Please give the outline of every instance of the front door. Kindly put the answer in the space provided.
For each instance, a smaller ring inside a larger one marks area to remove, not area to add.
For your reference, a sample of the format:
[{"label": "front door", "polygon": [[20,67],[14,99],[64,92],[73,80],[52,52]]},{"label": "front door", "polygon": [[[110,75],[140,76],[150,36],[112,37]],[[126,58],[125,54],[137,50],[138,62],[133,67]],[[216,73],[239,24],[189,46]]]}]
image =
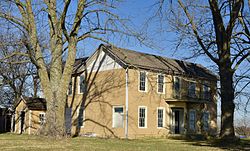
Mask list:
[{"label": "front door", "polygon": [[175,134],[180,134],[183,128],[183,109],[172,109],[172,132]]},{"label": "front door", "polygon": [[180,117],[179,119],[180,115],[180,111],[178,110],[173,111],[176,113],[174,113],[175,115],[175,120],[174,118],[175,122],[174,129],[175,134],[180,134]]}]

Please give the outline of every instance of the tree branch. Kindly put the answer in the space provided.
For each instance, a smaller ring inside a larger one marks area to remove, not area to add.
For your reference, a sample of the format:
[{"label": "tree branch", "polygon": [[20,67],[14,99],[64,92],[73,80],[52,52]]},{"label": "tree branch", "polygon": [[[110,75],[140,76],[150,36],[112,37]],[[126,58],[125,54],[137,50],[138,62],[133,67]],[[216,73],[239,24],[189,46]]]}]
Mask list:
[{"label": "tree branch", "polygon": [[203,50],[208,56],[209,58],[217,64],[218,64],[218,59],[213,56],[207,49],[203,43],[201,38],[200,37],[196,26],[193,20],[193,19],[185,6],[181,0],[178,0],[178,2],[181,7],[185,13],[185,14],[187,17],[192,27],[193,33],[194,33],[197,40]]}]

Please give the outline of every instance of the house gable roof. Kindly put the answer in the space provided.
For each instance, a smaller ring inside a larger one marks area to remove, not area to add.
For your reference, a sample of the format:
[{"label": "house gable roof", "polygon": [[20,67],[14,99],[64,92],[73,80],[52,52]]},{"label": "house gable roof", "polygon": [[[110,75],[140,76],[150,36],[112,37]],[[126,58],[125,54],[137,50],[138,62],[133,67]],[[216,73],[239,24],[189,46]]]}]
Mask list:
[{"label": "house gable roof", "polygon": [[155,71],[157,72],[161,72],[169,74],[178,75],[184,75],[188,76],[195,77],[203,78],[211,80],[218,80],[217,75],[214,74],[209,70],[203,66],[202,65],[189,62],[175,59],[172,59],[164,57],[151,54],[144,53],[138,52],[131,50],[108,45],[101,45],[103,51],[110,55],[114,60],[118,60],[120,61],[116,61],[122,66],[125,67],[136,68]]}]

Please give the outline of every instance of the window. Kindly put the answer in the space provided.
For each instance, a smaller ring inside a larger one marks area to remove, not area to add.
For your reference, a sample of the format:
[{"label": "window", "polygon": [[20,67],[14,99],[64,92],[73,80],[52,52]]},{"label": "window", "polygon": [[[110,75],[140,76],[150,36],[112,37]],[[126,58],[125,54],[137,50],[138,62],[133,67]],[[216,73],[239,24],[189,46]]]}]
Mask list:
[{"label": "window", "polygon": [[159,74],[157,80],[158,86],[158,93],[164,93],[164,75],[160,74],[160,76]]},{"label": "window", "polygon": [[195,130],[196,116],[196,112],[194,110],[190,110],[192,111],[189,111],[189,126],[190,130]]},{"label": "window", "polygon": [[164,108],[157,108],[157,127],[160,128],[164,127],[164,119],[165,117]]},{"label": "window", "polygon": [[174,89],[174,96],[175,98],[179,98],[180,96],[180,86],[181,88],[180,83],[180,78],[178,77],[174,77],[174,85],[173,83]]},{"label": "window", "polygon": [[139,128],[146,128],[147,126],[147,114],[146,107],[139,107],[139,114],[138,112],[139,116],[138,114],[139,119],[137,120],[139,120],[138,122],[139,126],[138,124]]},{"label": "window", "polygon": [[79,127],[83,127],[84,126],[84,122],[85,118],[84,120],[85,112],[84,107],[80,107],[78,111],[78,125]]},{"label": "window", "polygon": [[196,97],[196,84],[194,82],[190,82],[189,84],[188,91],[188,96],[193,98]]},{"label": "window", "polygon": [[203,130],[207,131],[209,128],[209,112],[203,112],[203,118],[202,116],[203,126]]},{"label": "window", "polygon": [[211,95],[210,97],[210,88],[207,82],[203,82],[205,83],[202,85],[202,98],[205,99],[210,99]]},{"label": "window", "polygon": [[116,128],[120,128],[118,127],[123,128],[124,126],[124,118],[123,107],[121,106],[116,106],[114,107],[113,108],[113,127]]},{"label": "window", "polygon": [[73,91],[72,78],[69,84],[68,95],[72,95]]},{"label": "window", "polygon": [[142,91],[146,91],[146,72],[140,72],[139,75],[139,90]]},{"label": "window", "polygon": [[86,88],[85,90],[86,86],[85,82],[85,78],[82,74],[79,78],[79,92],[80,94],[85,92]]},{"label": "window", "polygon": [[39,121],[40,125],[43,125],[45,122],[45,113],[39,113]]}]

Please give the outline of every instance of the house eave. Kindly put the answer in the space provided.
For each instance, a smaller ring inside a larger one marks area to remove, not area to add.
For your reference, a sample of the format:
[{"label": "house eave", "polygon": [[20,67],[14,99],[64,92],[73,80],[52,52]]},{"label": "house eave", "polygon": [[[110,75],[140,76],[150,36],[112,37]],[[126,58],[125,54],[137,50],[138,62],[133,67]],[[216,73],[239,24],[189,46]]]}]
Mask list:
[{"label": "house eave", "polygon": [[210,100],[198,99],[165,99],[165,102],[170,103],[184,102],[187,103],[202,103],[200,104],[205,103],[211,103],[211,101]]}]

